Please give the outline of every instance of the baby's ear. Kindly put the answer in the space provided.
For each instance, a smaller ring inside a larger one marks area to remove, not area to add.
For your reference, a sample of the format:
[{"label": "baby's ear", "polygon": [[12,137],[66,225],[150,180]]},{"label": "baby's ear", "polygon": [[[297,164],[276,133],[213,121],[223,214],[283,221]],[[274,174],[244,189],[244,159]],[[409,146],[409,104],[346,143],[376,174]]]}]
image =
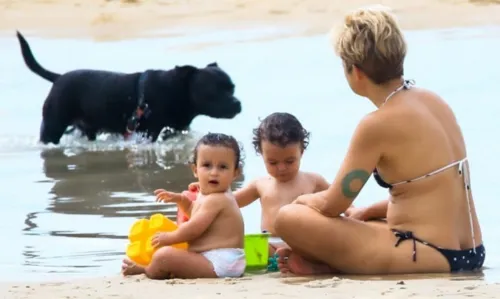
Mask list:
[{"label": "baby's ear", "polygon": [[191,169],[195,178],[198,178],[197,173],[197,171],[196,164],[192,163],[190,163]]},{"label": "baby's ear", "polygon": [[240,162],[239,161],[238,166],[235,171],[234,178],[235,179],[241,176],[242,174],[243,163]]}]

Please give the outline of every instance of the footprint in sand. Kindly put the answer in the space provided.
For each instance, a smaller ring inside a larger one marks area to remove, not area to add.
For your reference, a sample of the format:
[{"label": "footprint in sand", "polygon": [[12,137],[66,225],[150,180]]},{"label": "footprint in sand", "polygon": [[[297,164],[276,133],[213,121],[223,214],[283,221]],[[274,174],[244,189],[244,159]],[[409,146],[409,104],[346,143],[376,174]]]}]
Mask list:
[{"label": "footprint in sand", "polygon": [[337,278],[331,278],[333,279],[323,280],[317,280],[311,281],[303,285],[306,287],[311,288],[332,288],[338,286],[339,282],[340,284],[341,279]]}]

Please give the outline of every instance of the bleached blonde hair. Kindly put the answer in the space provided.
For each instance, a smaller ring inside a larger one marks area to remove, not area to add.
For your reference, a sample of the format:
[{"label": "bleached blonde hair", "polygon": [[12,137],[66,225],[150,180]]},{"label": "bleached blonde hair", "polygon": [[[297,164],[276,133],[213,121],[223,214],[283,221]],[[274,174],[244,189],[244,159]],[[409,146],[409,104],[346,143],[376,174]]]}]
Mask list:
[{"label": "bleached blonde hair", "polygon": [[357,9],[345,15],[342,25],[332,30],[332,36],[333,46],[337,55],[341,58],[348,72],[355,66],[364,72],[370,80],[377,84],[383,84],[390,80],[402,77],[404,73],[404,68],[403,66],[407,50],[407,45],[403,35],[394,15],[391,13],[389,8],[381,5],[375,5]]}]

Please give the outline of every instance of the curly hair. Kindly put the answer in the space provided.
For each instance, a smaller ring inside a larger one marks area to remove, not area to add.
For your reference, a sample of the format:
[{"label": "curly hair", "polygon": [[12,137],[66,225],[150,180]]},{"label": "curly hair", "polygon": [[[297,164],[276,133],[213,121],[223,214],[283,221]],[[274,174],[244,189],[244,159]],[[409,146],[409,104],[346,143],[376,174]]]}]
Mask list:
[{"label": "curly hair", "polygon": [[262,141],[267,141],[278,146],[285,147],[291,144],[300,143],[302,150],[306,149],[309,143],[309,138],[310,134],[302,125],[296,117],[289,113],[281,112],[276,112],[268,116],[262,121],[258,127],[253,130],[253,139],[252,143],[256,152],[260,154],[262,153],[262,149],[261,145]]},{"label": "curly hair", "polygon": [[234,152],[235,156],[235,169],[242,168],[243,166],[243,154],[242,156],[243,149],[240,145],[238,141],[232,136],[221,133],[208,133],[202,137],[197,143],[193,150],[192,157],[192,163],[196,165],[197,159],[198,150],[201,145],[212,146],[221,146],[230,149]]}]

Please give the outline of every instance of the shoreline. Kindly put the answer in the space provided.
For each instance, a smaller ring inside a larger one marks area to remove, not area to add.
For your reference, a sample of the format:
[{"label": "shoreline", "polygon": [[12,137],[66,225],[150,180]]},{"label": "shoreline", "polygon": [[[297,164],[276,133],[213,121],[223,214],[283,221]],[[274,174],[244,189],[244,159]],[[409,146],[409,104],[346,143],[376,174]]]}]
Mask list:
[{"label": "shoreline", "polygon": [[[347,4],[339,1],[319,0],[297,0],[292,3],[288,0],[265,1],[261,0],[220,0],[216,1],[192,0],[187,3],[181,0],[170,0],[128,1],[133,3],[117,0],[111,1],[89,0],[54,0],[45,2],[34,0],[0,0],[0,19],[0,33],[7,34],[16,30],[32,35],[57,38],[66,37],[90,37],[96,40],[117,40],[151,36],[151,31],[162,31],[201,28],[208,30],[215,30],[223,28],[244,29],[266,26],[274,26],[286,28],[292,28],[293,32],[288,35],[299,36],[315,34],[327,34],[332,26],[341,21],[344,13],[355,8],[375,3],[367,0],[352,0]],[[406,30],[435,28],[439,29],[460,27],[500,25],[500,6],[497,0],[482,1],[450,0],[417,0],[410,2],[391,0],[379,1],[392,8],[398,18],[402,28]]]},{"label": "shoreline", "polygon": [[256,298],[260,296],[266,296],[270,298],[285,298],[311,296],[315,298],[328,296],[328,298],[343,298],[347,295],[351,298],[400,298],[404,297],[421,298],[431,298],[451,295],[456,296],[480,298],[492,298],[500,292],[500,283],[486,283],[480,277],[460,276],[442,278],[409,278],[381,280],[380,277],[369,279],[354,279],[334,277],[281,277],[279,273],[272,273],[260,275],[251,275],[240,278],[182,280],[178,279],[154,281],[146,278],[142,275],[127,277],[116,276],[59,282],[25,283],[0,283],[0,294],[4,298],[86,298],[98,296],[100,298],[141,298],[166,293],[170,296],[181,296],[185,298],[197,298],[202,294],[202,298]]}]

